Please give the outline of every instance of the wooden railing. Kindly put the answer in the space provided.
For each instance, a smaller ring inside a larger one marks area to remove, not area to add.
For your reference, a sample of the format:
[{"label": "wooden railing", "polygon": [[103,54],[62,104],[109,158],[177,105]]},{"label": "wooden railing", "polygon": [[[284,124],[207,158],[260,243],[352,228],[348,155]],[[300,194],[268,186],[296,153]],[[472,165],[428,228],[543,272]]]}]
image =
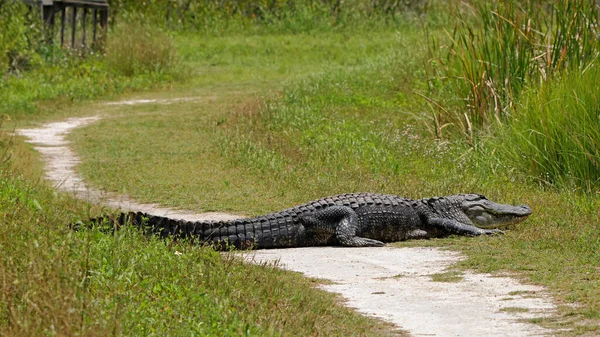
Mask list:
[{"label": "wooden railing", "polygon": [[[91,46],[89,42],[91,38],[91,45],[101,47],[108,27],[109,6],[107,0],[22,0],[26,3],[32,6],[40,6],[44,28],[45,35],[49,43],[53,44],[57,35],[55,26],[57,19],[60,21],[60,30],[58,35],[60,40],[60,46],[64,48],[66,39],[69,39],[65,32],[70,33],[70,48],[75,49],[85,49]],[[88,28],[91,25],[91,37],[88,36],[90,32]]]}]

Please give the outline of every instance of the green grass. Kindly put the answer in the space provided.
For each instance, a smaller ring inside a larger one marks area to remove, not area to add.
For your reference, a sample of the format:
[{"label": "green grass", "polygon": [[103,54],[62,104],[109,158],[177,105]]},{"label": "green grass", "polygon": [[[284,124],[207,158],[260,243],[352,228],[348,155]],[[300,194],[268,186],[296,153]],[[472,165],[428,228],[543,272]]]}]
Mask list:
[{"label": "green grass", "polygon": [[[309,335],[356,336],[402,335],[388,324],[362,316],[342,306],[336,296],[315,289],[316,282],[269,266],[253,266],[200,247],[148,238],[131,228],[110,236],[99,229],[72,232],[66,224],[104,211],[58,193],[44,183],[38,159],[30,146],[2,131],[0,142],[0,268],[0,336],[72,335],[101,336],[112,335],[303,336]],[[221,156],[227,135],[218,128],[228,121],[230,111],[257,111],[263,104],[256,94],[270,88],[281,88],[282,82],[358,64],[386,49],[394,48],[396,37],[388,32],[376,32],[369,35],[342,33],[319,40],[308,36],[263,35],[251,36],[244,34],[223,38],[178,33],[174,36],[179,57],[172,74],[170,64],[156,66],[151,55],[141,51],[129,66],[128,54],[109,54],[104,58],[91,56],[83,60],[59,53],[50,55],[37,66],[3,76],[0,85],[1,112],[9,115],[7,130],[71,116],[99,114],[108,118],[97,126],[128,137],[130,144],[157,152],[155,167],[164,167],[163,157],[171,155],[201,159],[206,165],[173,165],[171,173],[158,171],[165,183],[140,189],[173,205],[183,200],[192,204],[216,194],[215,209],[236,198],[233,186],[248,184],[230,160]],[[162,89],[138,97],[167,99],[174,96],[193,98],[176,104],[153,104],[140,107],[109,106],[89,100],[152,87]],[[110,166],[126,168],[152,162],[137,156],[130,147],[125,157],[99,159]],[[118,43],[146,50],[158,41],[150,39],[136,46],[125,34]],[[119,157],[119,144],[107,142],[96,149],[100,156],[107,149]],[[131,171],[121,169],[123,181],[139,179]],[[149,173],[144,179],[155,180],[153,167],[137,166]],[[187,81],[176,76],[179,66],[191,75]],[[123,184],[119,191],[135,194],[138,185],[129,187]],[[184,177],[191,177],[187,191],[180,189]],[[140,123],[134,129],[128,124],[134,115]],[[226,171],[227,180],[214,179]],[[169,128],[184,126],[178,133]],[[158,138],[148,140],[149,131]],[[167,89],[177,84],[177,92]],[[101,134],[88,138],[103,139]],[[173,186],[173,175],[179,179]],[[253,195],[254,191],[241,191]]]},{"label": "green grass", "polygon": [[517,307],[505,307],[500,309],[501,312],[514,313],[525,313],[531,311],[527,308]]},{"label": "green grass", "polygon": [[106,44],[106,60],[107,66],[113,71],[118,74],[129,77],[145,74],[154,74],[158,77],[172,75],[177,75],[184,77],[176,72],[184,72],[184,69],[178,69],[179,60],[176,48],[170,36],[163,32],[150,26],[144,26],[140,24],[132,23],[118,25],[112,30],[111,35]]},{"label": "green grass", "polygon": [[476,146],[478,135],[495,125],[500,125],[511,119],[512,107],[517,103],[522,92],[530,87],[553,79],[564,72],[579,73],[597,60],[600,50],[598,39],[598,4],[584,0],[536,1],[473,1],[467,5],[457,6],[453,11],[458,18],[453,30],[448,29],[447,37],[431,34],[431,56],[428,69],[429,85],[423,94],[434,103],[432,107],[433,115],[431,128],[437,130],[435,137],[445,136],[440,129],[445,125],[452,125],[471,146]]},{"label": "green grass", "polygon": [[455,283],[460,282],[464,280],[463,273],[459,271],[448,271],[443,273],[431,274],[430,276],[432,281],[435,282],[446,282]]},{"label": "green grass", "polygon": [[[284,178],[287,170],[270,149],[263,149],[264,144],[252,144],[244,127],[245,122],[250,123],[266,104],[256,95],[256,90],[274,88],[282,78],[289,82],[309,82],[311,77],[326,73],[342,74],[356,68],[374,68],[376,60],[392,60],[396,49],[410,42],[397,37],[393,32],[376,32],[352,36],[345,34],[324,34],[319,36],[287,35],[209,39],[186,41],[186,48],[180,53],[198,75],[187,84],[188,88],[179,92],[181,96],[198,98],[198,100],[166,105],[154,104],[137,107],[121,107],[89,106],[87,114],[100,112],[112,117],[75,133],[74,140],[84,159],[82,172],[103,187],[129,194],[140,200],[154,200],[158,195],[164,204],[198,210],[234,210],[238,212],[252,212],[265,211],[265,204],[259,209],[250,209],[246,206],[264,181],[264,177],[253,174],[253,167],[249,166],[247,172],[238,169],[240,161],[251,160],[259,166],[266,156],[270,166],[277,165],[278,177]],[[282,207],[291,201],[280,198],[286,187],[265,198],[278,203],[270,207]],[[129,118],[122,117],[139,114],[134,126]],[[183,178],[188,190],[176,188]],[[141,169],[132,171],[121,168],[133,165]],[[273,92],[267,96],[277,100],[280,93]],[[294,197],[307,198],[311,189],[303,189],[306,194]],[[116,158],[119,165],[105,165]],[[236,158],[233,154],[243,154],[244,158]],[[112,132],[98,132],[108,127]],[[294,184],[305,184],[298,178]],[[197,165],[201,157],[205,165]],[[260,132],[252,131],[260,139]],[[156,156],[149,155],[152,151],[157,152]],[[151,186],[147,185],[148,180],[154,182]],[[360,82],[367,80],[361,75]],[[380,142],[377,137],[371,142]],[[388,76],[386,81],[394,81]]]},{"label": "green grass", "polygon": [[136,336],[143,335],[264,336],[325,334],[341,336],[354,335],[387,335],[393,332],[381,325],[340,306],[336,297],[313,289],[314,283],[298,275],[267,266],[251,266],[231,258],[224,258],[212,250],[182,243],[176,244],[146,237],[136,230],[127,229],[110,236],[98,230],[71,232],[64,225],[84,212],[72,213],[78,207],[68,198],[52,197],[52,193],[38,186],[31,186],[20,179],[3,174],[1,178],[2,222],[0,233],[0,263],[3,273],[0,289],[3,304],[0,310],[0,334],[5,336],[62,335],[104,336],[109,335]]},{"label": "green grass", "polygon": [[[349,62],[342,54],[332,59],[324,58],[326,42],[306,43],[305,36],[278,36],[276,41],[289,41],[289,45],[271,53],[254,53],[257,44],[279,43],[267,37],[224,39],[213,44],[225,62],[210,66],[211,48],[206,48],[202,54],[188,54],[187,60],[192,65],[196,56],[200,59],[197,73],[206,74],[179,95],[196,95],[200,101],[174,104],[102,108],[108,119],[76,132],[74,136],[78,153],[85,157],[81,172],[96,185],[132,195],[137,199],[200,211],[221,210],[251,215],[277,210],[330,194],[360,191],[388,192],[415,198],[465,192],[479,192],[498,202],[530,205],[535,212],[531,219],[518,225],[502,237],[464,238],[410,242],[399,245],[442,246],[464,251],[468,257],[461,267],[487,272],[506,271],[515,272],[528,281],[547,286],[560,305],[559,314],[541,324],[575,329],[572,334],[595,329],[600,318],[599,256],[600,246],[597,197],[545,189],[525,181],[498,166],[497,158],[487,158],[463,145],[446,141],[432,142],[418,114],[427,112],[426,102],[410,94],[414,88],[422,85],[423,63],[427,56],[425,36],[409,30],[398,34],[361,34],[364,38],[347,40]],[[294,64],[296,70],[309,76],[287,76],[285,90],[275,84],[285,77],[280,64],[296,59],[295,48],[312,48],[320,51],[306,64]],[[323,34],[311,38],[329,40],[335,54],[338,34]],[[264,93],[258,97],[246,87],[253,82]],[[236,69],[242,85],[237,85],[227,73]],[[223,80],[225,84],[208,87],[210,76]],[[354,47],[367,52],[364,58],[354,59]],[[94,112],[98,107],[93,105],[87,113]],[[231,54],[249,56],[235,59]]]},{"label": "green grass", "polygon": [[[268,0],[184,0],[140,3],[134,0],[119,0],[111,3],[111,12],[118,14],[113,20],[143,21],[159,27],[167,27],[173,30],[182,30],[200,32],[204,35],[220,36],[234,34],[255,35],[279,33],[293,34],[314,33],[355,30],[359,28],[363,31],[373,30],[397,25],[429,12],[431,8],[438,5],[437,1],[432,2],[424,0],[400,1],[386,1],[352,0],[346,1],[278,0],[274,1]],[[437,20],[443,19],[443,15],[438,15]]]},{"label": "green grass", "polygon": [[[276,210],[330,194],[358,191],[388,192],[415,198],[464,192],[479,192],[498,202],[531,205],[535,214],[500,237],[456,238],[401,243],[397,246],[440,246],[463,251],[468,257],[460,266],[478,271],[516,273],[526,281],[547,286],[560,306],[558,314],[537,323],[568,329],[567,336],[597,331],[600,318],[600,222],[600,202],[596,194],[582,195],[571,189],[549,189],[521,178],[507,158],[499,160],[500,152],[491,142],[472,142],[475,148],[449,141],[432,141],[422,118],[430,112],[426,101],[412,93],[428,89],[453,91],[439,78],[429,82],[427,39],[421,26],[382,25],[372,30],[309,30],[299,34],[275,33],[266,29],[257,34],[235,30],[193,37],[181,31],[172,36],[188,78],[184,83],[170,83],[168,77],[140,72],[131,77],[113,74],[102,60],[79,61],[65,58],[54,67],[2,78],[0,96],[4,108],[21,125],[64,116],[102,115],[105,119],[79,131],[71,138],[84,161],[80,171],[96,186],[127,194],[139,200],[195,210],[218,210],[250,215]],[[95,231],[72,232],[65,228],[65,223],[99,213],[98,209],[56,194],[38,182],[41,175],[34,156],[17,140],[9,167],[2,163],[0,199],[0,262],[3,273],[0,328],[4,335],[92,334],[187,334],[196,330],[199,334],[264,335],[282,335],[347,334],[358,331],[366,335],[389,334],[389,330],[335,305],[335,300],[309,287],[310,283],[296,275],[261,267],[249,267],[197,247],[148,239],[131,230],[114,236]],[[125,106],[73,102],[156,85],[157,80],[172,87],[123,97],[157,99],[192,98],[174,103]],[[566,91],[540,89],[541,97]],[[594,99],[569,101],[574,106]],[[542,112],[531,108],[534,121]],[[4,136],[1,150],[9,148]],[[539,99],[532,93],[532,106]],[[440,37],[440,29],[429,33]]]},{"label": "green grass", "polygon": [[51,116],[75,102],[110,96],[132,91],[167,86],[174,81],[184,81],[186,71],[178,60],[177,51],[170,36],[158,30],[134,24],[112,27],[104,50],[90,50],[85,53],[44,44],[39,31],[39,27],[23,18],[28,9],[19,2],[0,6],[0,74],[0,115],[9,117],[12,122],[11,126],[17,123],[24,124],[41,116]]},{"label": "green grass", "polygon": [[322,334],[336,336],[384,336],[401,334],[388,325],[362,316],[342,306],[336,296],[314,288],[315,282],[296,273],[286,272],[268,265],[256,266],[247,264],[232,256],[223,256],[209,248],[147,237],[136,229],[128,228],[111,235],[98,228],[81,231],[71,231],[66,224],[99,212],[98,208],[75,200],[65,194],[54,193],[53,189],[37,181],[41,174],[35,157],[28,147],[14,142],[5,132],[0,137],[2,153],[0,168],[0,269],[2,273],[0,290],[0,336],[84,335],[89,336],[121,335],[126,336],[200,335],[205,336],[298,336]]},{"label": "green grass", "polygon": [[594,83],[600,74],[598,67],[594,66],[582,74],[574,73],[563,77],[526,93],[514,110],[514,119],[502,131],[501,138],[502,146],[492,145],[498,149],[499,160],[511,164],[505,165],[508,169],[515,167],[540,183],[590,193],[597,193],[600,180],[600,108],[599,104],[600,92]]},{"label": "green grass", "polygon": [[56,110],[52,107],[68,107],[74,102],[83,101],[100,97],[114,95],[135,89],[140,90],[156,87],[161,80],[152,74],[138,76],[134,78],[113,75],[107,67],[104,61],[91,57],[83,61],[66,57],[51,64],[45,65],[37,70],[23,75],[6,75],[0,82],[0,113],[9,116],[15,123],[26,123],[32,119],[44,114],[48,115],[55,114]]}]

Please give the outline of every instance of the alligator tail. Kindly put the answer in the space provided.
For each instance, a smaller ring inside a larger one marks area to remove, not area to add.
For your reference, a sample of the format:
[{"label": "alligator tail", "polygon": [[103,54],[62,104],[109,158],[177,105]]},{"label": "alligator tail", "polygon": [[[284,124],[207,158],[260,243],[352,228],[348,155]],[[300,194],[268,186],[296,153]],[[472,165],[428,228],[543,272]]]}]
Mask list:
[{"label": "alligator tail", "polygon": [[88,221],[71,224],[72,229],[88,228],[96,226],[109,231],[115,231],[124,226],[132,226],[140,228],[148,235],[156,235],[162,238],[173,238],[177,240],[188,240],[194,243],[210,245],[217,250],[227,250],[234,247],[238,249],[251,249],[256,248],[256,238],[265,236],[262,231],[256,231],[256,226],[252,223],[252,219],[243,219],[228,221],[191,221],[176,219],[139,212],[120,213],[115,216],[102,216],[90,219]]}]

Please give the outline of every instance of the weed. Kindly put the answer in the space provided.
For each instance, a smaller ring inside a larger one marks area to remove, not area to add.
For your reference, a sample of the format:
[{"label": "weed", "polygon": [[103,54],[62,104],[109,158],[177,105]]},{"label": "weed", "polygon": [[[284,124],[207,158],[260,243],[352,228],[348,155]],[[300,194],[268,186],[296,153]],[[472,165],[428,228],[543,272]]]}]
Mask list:
[{"label": "weed", "polygon": [[12,1],[3,1],[0,5],[0,79],[6,71],[15,72],[21,72],[36,66],[40,63],[41,59],[37,51],[41,47],[42,37],[39,20],[37,17],[38,12],[28,10],[27,6],[20,2]]},{"label": "weed", "polygon": [[450,282],[454,283],[463,281],[464,277],[462,272],[454,271],[449,271],[447,272],[439,273],[430,275],[431,278],[433,282]]},{"label": "weed", "polygon": [[[598,6],[596,2],[563,0],[554,2],[478,1],[468,8],[455,8],[459,21],[450,37],[450,44],[446,49],[440,48],[439,38],[431,34],[430,61],[427,66],[429,79],[428,95],[423,95],[430,105],[433,117],[427,117],[429,132],[438,138],[444,137],[443,131],[449,126],[473,148],[482,149],[482,140],[495,129],[504,128],[495,141],[498,152],[511,154],[503,156],[498,164],[517,169],[522,174],[547,184],[594,192],[599,179],[597,132],[593,126],[597,124],[593,79],[595,63],[600,52],[598,13]],[[575,85],[577,90],[568,90],[568,85]],[[482,151],[485,156],[490,152]]]},{"label": "weed", "polygon": [[234,1],[230,0],[196,0],[153,2],[139,2],[128,0],[120,0],[111,2],[111,11],[113,15],[113,23],[117,21],[142,21],[153,25],[176,30],[200,31],[207,34],[222,35],[232,34],[297,33],[318,32],[352,29],[359,25],[368,28],[396,25],[400,22],[422,15],[427,12],[429,1],[422,0],[404,1],[397,0],[389,1],[374,1],[358,0],[348,1],[326,0],[279,0],[275,1],[255,0]]}]

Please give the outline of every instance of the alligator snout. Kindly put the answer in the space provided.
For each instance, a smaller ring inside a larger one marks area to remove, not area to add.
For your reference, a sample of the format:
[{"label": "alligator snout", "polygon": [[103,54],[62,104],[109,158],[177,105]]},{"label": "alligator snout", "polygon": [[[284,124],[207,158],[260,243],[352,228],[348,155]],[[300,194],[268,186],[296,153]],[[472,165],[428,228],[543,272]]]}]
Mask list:
[{"label": "alligator snout", "polygon": [[532,211],[530,207],[526,205],[519,205],[518,208],[520,208],[520,215],[524,216],[528,216],[532,214]]}]

